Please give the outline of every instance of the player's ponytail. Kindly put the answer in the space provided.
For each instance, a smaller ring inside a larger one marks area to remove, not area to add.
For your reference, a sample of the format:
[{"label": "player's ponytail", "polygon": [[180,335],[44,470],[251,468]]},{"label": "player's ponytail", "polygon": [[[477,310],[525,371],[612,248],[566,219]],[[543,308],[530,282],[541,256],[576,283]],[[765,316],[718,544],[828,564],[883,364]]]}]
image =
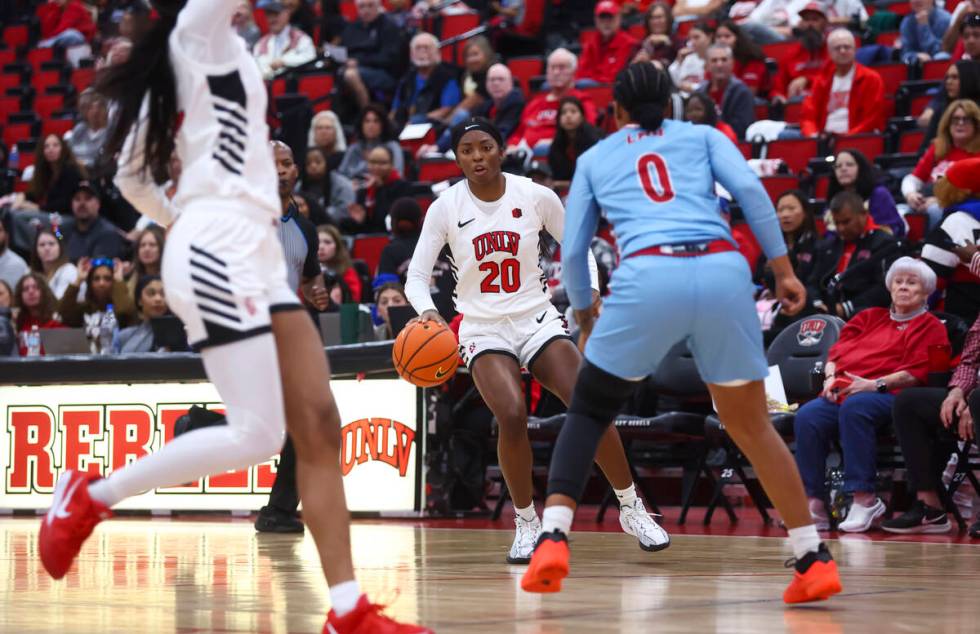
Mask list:
[{"label": "player's ponytail", "polygon": [[115,118],[109,133],[104,151],[107,156],[114,156],[120,151],[131,128],[139,123],[140,111],[145,95],[149,94],[149,112],[147,120],[146,149],[142,170],[148,170],[159,184],[167,179],[169,162],[174,151],[178,116],[176,82],[170,60],[168,40],[176,24],[178,15],[186,0],[153,0],[157,15],[149,29],[135,42],[128,60],[120,64],[107,68],[101,72],[96,84],[96,90],[114,103]]},{"label": "player's ponytail", "polygon": [[614,86],[613,94],[615,99],[629,114],[632,120],[646,130],[654,131],[660,128],[665,116],[665,111],[671,92],[671,81],[664,71],[649,63],[634,63],[618,73]]}]

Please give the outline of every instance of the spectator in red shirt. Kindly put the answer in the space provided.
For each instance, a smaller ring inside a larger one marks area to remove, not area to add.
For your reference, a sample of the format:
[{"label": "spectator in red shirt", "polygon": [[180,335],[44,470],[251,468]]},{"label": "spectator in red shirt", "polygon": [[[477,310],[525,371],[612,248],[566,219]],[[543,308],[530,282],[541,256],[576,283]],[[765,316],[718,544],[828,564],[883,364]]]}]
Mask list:
[{"label": "spectator in red shirt", "polygon": [[37,45],[42,48],[56,46],[68,47],[84,44],[91,41],[96,31],[96,27],[91,14],[84,4],[79,0],[50,0],[37,8],[36,14],[40,22],[40,32],[41,40]]},{"label": "spectator in red shirt", "polygon": [[937,284],[935,274],[924,262],[903,256],[890,265],[885,279],[891,298],[891,308],[873,307],[860,312],[844,327],[837,343],[831,348],[825,368],[826,376],[821,397],[807,403],[797,413],[794,424],[797,447],[796,460],[809,498],[811,514],[819,529],[828,530],[828,516],[823,506],[826,495],[826,460],[832,442],[838,441],[844,454],[844,492],[853,494],[853,502],[840,530],[848,532],[865,532],[885,511],[885,505],[875,494],[876,431],[891,422],[895,395],[904,389],[925,383],[929,369],[928,350],[933,345],[949,346],[944,324],[928,312],[926,300]]},{"label": "spectator in red shirt", "polygon": [[810,2],[799,12],[798,39],[797,46],[779,60],[779,68],[771,93],[772,101],[784,103],[788,100],[805,97],[812,88],[813,82],[829,63],[825,37],[828,21],[826,10],[820,3]]},{"label": "spectator in red shirt", "polygon": [[926,185],[931,185],[944,175],[951,165],[960,160],[980,156],[980,107],[971,99],[962,99],[951,102],[939,123],[936,139],[919,161],[912,173],[905,176],[901,185],[902,194],[912,211],[929,213],[930,227],[938,225],[942,218],[942,210],[935,197],[925,196],[922,192]]},{"label": "spectator in red shirt", "polygon": [[611,84],[619,71],[627,65],[639,43],[633,36],[621,29],[621,18],[618,5],[612,0],[601,0],[595,7],[594,16],[596,31],[584,35],[582,53],[575,76],[577,80],[576,85],[580,87],[601,84]]},{"label": "spectator in red shirt", "polygon": [[882,130],[885,124],[884,99],[884,84],[877,72],[855,62],[856,45],[854,35],[846,29],[837,29],[829,35],[827,48],[834,66],[825,68],[813,81],[811,94],[804,101],[801,119],[801,131],[804,136],[812,137],[823,133],[847,135],[871,132]]},{"label": "spectator in red shirt", "polygon": [[744,83],[751,91],[753,95],[767,95],[770,89],[770,83],[769,72],[765,63],[765,55],[761,47],[756,43],[732,20],[724,20],[718,26],[714,35],[714,43],[728,45],[732,50],[734,58],[734,75]]},{"label": "spectator in red shirt", "polygon": [[54,318],[58,304],[42,273],[30,272],[21,278],[17,284],[14,294],[15,305],[19,309],[16,320],[16,328],[20,341],[20,356],[27,356],[27,349],[24,334],[30,331],[35,325],[38,329],[63,328],[63,324]]},{"label": "spectator in red shirt", "polygon": [[536,95],[524,108],[520,124],[508,140],[508,152],[518,151],[523,144],[528,148],[534,149],[541,145],[549,145],[555,134],[557,121],[559,100],[566,96],[574,96],[579,98],[583,105],[588,122],[595,125],[597,117],[596,108],[589,95],[572,87],[577,60],[576,56],[565,48],[558,48],[550,54],[547,61],[546,77],[549,88],[548,93]]}]

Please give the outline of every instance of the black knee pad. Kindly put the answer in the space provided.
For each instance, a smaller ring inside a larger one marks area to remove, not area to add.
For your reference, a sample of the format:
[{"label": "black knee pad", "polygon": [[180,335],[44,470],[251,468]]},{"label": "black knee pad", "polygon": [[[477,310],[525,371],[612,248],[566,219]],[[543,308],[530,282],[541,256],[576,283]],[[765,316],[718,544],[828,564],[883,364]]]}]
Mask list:
[{"label": "black knee pad", "polygon": [[611,374],[585,360],[578,376],[571,403],[568,409],[569,413],[582,414],[592,419],[608,422],[614,419],[618,414],[627,398],[631,396],[636,386],[636,382],[631,382]]}]

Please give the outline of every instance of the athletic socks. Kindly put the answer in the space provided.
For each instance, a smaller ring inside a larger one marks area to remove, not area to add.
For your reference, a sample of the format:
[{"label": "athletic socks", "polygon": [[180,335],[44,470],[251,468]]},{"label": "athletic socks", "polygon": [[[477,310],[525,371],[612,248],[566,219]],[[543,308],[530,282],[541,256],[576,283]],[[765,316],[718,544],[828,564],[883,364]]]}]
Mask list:
[{"label": "athletic socks", "polygon": [[621,490],[614,488],[614,492],[618,500],[619,506],[622,507],[627,506],[632,507],[637,498],[635,488],[635,484],[632,482],[628,488]]},{"label": "athletic socks", "polygon": [[352,580],[329,587],[329,591],[332,608],[338,617],[342,617],[354,610],[360,598],[361,594],[357,580]]},{"label": "athletic socks", "polygon": [[538,518],[533,502],[528,507],[524,508],[517,508],[515,505],[515,512],[518,517],[525,521],[529,522],[533,521]]},{"label": "athletic socks", "polygon": [[789,537],[796,559],[802,559],[809,552],[818,552],[821,543],[821,539],[814,524],[810,525],[794,528],[788,530]]},{"label": "athletic socks", "polygon": [[557,530],[567,535],[570,533],[570,529],[574,515],[574,510],[566,506],[552,506],[545,509],[542,520],[542,533],[548,533]]}]

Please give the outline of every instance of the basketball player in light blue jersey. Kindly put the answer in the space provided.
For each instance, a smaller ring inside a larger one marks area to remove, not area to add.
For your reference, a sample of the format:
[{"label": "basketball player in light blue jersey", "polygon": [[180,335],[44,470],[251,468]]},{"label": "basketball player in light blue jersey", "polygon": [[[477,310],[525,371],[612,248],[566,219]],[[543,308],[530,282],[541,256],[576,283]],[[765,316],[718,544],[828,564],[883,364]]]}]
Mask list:
[{"label": "basketball player in light blue jersey", "polygon": [[[569,570],[567,535],[600,438],[634,388],[635,382],[653,373],[672,345],[686,340],[726,429],[748,459],[787,527],[796,559],[794,579],[783,595],[787,604],[825,599],[842,590],[836,565],[812,522],[802,484],[791,454],[770,423],[763,382],[768,372],[748,265],[737,249],[726,222],[720,215],[715,189],[716,181],[734,195],[773,268],[777,295],[786,313],[795,315],[805,302],[805,290],[792,269],[772,205],[765,191],[735,146],[714,128],[663,119],[671,88],[666,73],[649,64],[633,64],[619,74],[614,87],[615,117],[621,129],[580,156],[567,202],[563,255],[563,279],[586,345],[573,398],[553,455],[542,532],[521,587],[530,592],[557,592]],[[623,256],[613,278],[611,294],[594,328],[586,256],[599,219],[600,207],[613,224]]]}]

